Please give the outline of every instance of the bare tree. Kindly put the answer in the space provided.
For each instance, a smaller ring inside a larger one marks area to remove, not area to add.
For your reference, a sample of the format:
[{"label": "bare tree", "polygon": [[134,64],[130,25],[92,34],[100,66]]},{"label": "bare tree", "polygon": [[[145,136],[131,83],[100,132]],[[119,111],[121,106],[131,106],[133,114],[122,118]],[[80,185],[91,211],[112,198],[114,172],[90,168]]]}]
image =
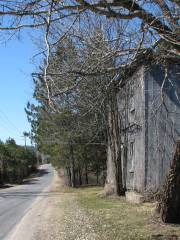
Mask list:
[{"label": "bare tree", "polygon": [[[180,5],[178,0],[173,0],[169,1],[165,0],[155,0],[151,1],[129,0],[99,1],[87,1],[83,0],[69,1],[50,0],[46,1],[40,0],[35,1],[31,0],[21,1],[2,1],[0,3],[0,7],[1,25],[0,30],[19,30],[23,28],[35,28],[44,27],[46,34],[46,41],[48,34],[51,30],[50,26],[55,24],[61,27],[61,32],[69,25],[74,24],[78,21],[82,26],[87,16],[101,16],[112,21],[113,19],[124,21],[128,27],[126,33],[133,33],[135,28],[141,32],[142,37],[139,41],[139,49],[143,45],[144,39],[144,35],[151,35],[154,39],[152,43],[160,39],[162,39],[172,46],[172,53],[179,55],[179,46],[180,42],[179,35],[179,9]],[[63,28],[64,23],[67,26]]]},{"label": "bare tree", "polygon": [[[70,1],[49,0],[47,1],[40,0],[12,1],[6,1],[0,0],[0,15],[1,21],[0,30],[8,32],[12,35],[12,31],[18,34],[21,29],[30,28],[42,28],[44,32],[44,39],[45,45],[43,53],[46,53],[46,59],[44,67],[44,80],[48,94],[49,104],[51,105],[50,87],[49,84],[53,80],[51,73],[51,81],[47,80],[47,70],[49,63],[49,57],[56,43],[62,40],[69,34],[75,34],[77,38],[82,37],[76,32],[86,30],[87,26],[93,25],[94,19],[98,18],[110,25],[116,30],[123,25],[123,29],[117,38],[121,38],[121,44],[114,49],[104,54],[100,61],[106,61],[110,58],[117,58],[121,57],[121,61],[117,60],[114,66],[103,69],[93,65],[88,69],[75,69],[68,71],[83,76],[88,74],[95,75],[111,72],[112,73],[119,71],[121,67],[131,64],[137,57],[139,52],[144,52],[148,48],[156,47],[159,42],[164,41],[166,45],[164,58],[170,55],[179,56],[180,44],[179,33],[180,35],[179,24],[179,9],[180,5],[178,0],[170,0],[172,1],[163,0],[143,1],[137,0],[91,1],[82,0]],[[111,43],[117,40],[113,30],[111,32]]]}]

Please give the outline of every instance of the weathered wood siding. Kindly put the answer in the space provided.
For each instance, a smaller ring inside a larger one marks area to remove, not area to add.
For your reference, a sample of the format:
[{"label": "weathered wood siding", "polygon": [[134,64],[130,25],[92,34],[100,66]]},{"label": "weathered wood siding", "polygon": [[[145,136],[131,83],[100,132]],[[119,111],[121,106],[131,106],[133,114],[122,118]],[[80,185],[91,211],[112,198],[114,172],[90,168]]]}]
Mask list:
[{"label": "weathered wood siding", "polygon": [[180,136],[180,103],[178,97],[180,86],[180,66],[169,66],[166,75],[165,70],[162,66],[155,65],[157,66],[142,66],[129,78],[127,80],[122,88],[117,95],[119,115],[121,119],[122,164],[124,184],[127,190],[134,190],[139,192],[150,191],[157,191],[163,184],[167,173],[169,169],[173,154],[175,142]]},{"label": "weathered wood siding", "polygon": [[144,83],[144,66],[141,66],[133,75],[133,76],[128,79],[125,84],[119,92],[117,98],[118,96],[118,110],[121,117],[122,125],[122,155],[123,173],[125,185],[127,190],[135,190],[139,192],[144,191],[145,175],[145,114],[145,106]]},{"label": "weathered wood siding", "polygon": [[171,65],[167,69],[167,74],[165,74],[166,69],[161,66],[153,66],[149,68],[146,68],[146,71],[144,75],[145,85],[145,105],[146,123],[147,121],[145,136],[146,134],[146,140],[145,144],[146,152],[146,169],[145,173],[146,177],[146,189],[148,190],[155,191],[162,187],[164,183],[166,174],[169,170],[171,161],[173,157],[174,150],[175,144],[177,140],[180,136],[180,103],[178,97],[178,93],[180,86],[180,67]]}]

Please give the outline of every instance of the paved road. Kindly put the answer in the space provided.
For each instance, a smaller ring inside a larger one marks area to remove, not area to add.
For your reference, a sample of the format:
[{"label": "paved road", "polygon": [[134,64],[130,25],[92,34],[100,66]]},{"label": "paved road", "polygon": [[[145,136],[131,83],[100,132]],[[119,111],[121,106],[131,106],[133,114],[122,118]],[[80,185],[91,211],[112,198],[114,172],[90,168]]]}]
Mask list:
[{"label": "paved road", "polygon": [[41,168],[39,171],[38,177],[34,178],[31,180],[26,182],[22,185],[19,186],[6,189],[0,190],[0,240],[8,239],[9,234],[13,229],[15,226],[22,218],[31,206],[38,196],[45,195],[48,193],[46,192],[52,181],[53,175],[53,168],[48,164],[41,166]]}]

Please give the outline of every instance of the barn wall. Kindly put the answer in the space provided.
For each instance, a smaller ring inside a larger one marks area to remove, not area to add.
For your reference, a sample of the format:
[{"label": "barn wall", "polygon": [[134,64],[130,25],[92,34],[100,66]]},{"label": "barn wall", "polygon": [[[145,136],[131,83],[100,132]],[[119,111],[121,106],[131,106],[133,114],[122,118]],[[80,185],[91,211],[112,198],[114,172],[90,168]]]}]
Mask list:
[{"label": "barn wall", "polygon": [[[145,78],[145,98],[146,106],[145,111],[147,119],[146,126],[146,134],[145,132],[146,140],[146,169],[145,173],[146,177],[146,189],[148,190],[155,191],[162,187],[164,183],[166,174],[169,170],[170,165],[173,155],[175,143],[180,135],[180,103],[178,100],[176,89],[180,88],[180,68],[177,66],[172,66],[172,65],[168,67],[167,76],[165,74],[165,69],[161,66],[153,66],[146,69]],[[160,90],[163,84],[163,91]]]},{"label": "barn wall", "polygon": [[[141,65],[133,75],[123,82],[123,85],[117,94],[117,112],[115,108],[114,115],[109,118],[109,124],[111,136],[111,140],[108,145],[107,180],[105,190],[111,193],[117,192],[117,177],[116,160],[120,151],[121,156],[123,183],[123,187],[129,191],[133,190],[142,193],[145,191],[155,192],[162,187],[172,159],[175,143],[180,136],[180,102],[178,99],[178,94],[175,90],[180,89],[180,66],[169,66],[166,77],[164,67],[156,65],[155,66]],[[161,89],[163,82],[163,92]]]},{"label": "barn wall", "polygon": [[145,112],[144,83],[144,66],[142,66],[128,79],[123,87],[119,92],[117,96],[118,100],[118,107],[119,115],[121,118],[122,124],[122,131],[121,131],[123,147],[122,150],[122,160],[124,181],[126,185],[126,190],[135,190],[139,192],[143,192],[145,185]]}]

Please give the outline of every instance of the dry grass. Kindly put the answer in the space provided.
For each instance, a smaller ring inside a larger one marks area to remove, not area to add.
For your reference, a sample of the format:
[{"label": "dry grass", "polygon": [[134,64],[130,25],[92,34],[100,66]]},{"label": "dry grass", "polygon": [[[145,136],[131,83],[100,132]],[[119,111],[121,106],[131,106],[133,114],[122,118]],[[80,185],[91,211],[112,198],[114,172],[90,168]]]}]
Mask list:
[{"label": "dry grass", "polygon": [[78,204],[78,207],[82,209],[87,216],[90,216],[92,222],[94,223],[92,227],[94,232],[97,237],[93,239],[110,240],[134,240],[157,239],[179,239],[178,236],[180,237],[180,225],[168,225],[161,223],[158,219],[154,217],[155,204],[151,203],[145,203],[140,205],[127,203],[124,198],[101,198],[96,195],[103,189],[99,187],[89,187],[91,188],[68,189],[64,192],[70,196],[72,194],[75,198]]}]

